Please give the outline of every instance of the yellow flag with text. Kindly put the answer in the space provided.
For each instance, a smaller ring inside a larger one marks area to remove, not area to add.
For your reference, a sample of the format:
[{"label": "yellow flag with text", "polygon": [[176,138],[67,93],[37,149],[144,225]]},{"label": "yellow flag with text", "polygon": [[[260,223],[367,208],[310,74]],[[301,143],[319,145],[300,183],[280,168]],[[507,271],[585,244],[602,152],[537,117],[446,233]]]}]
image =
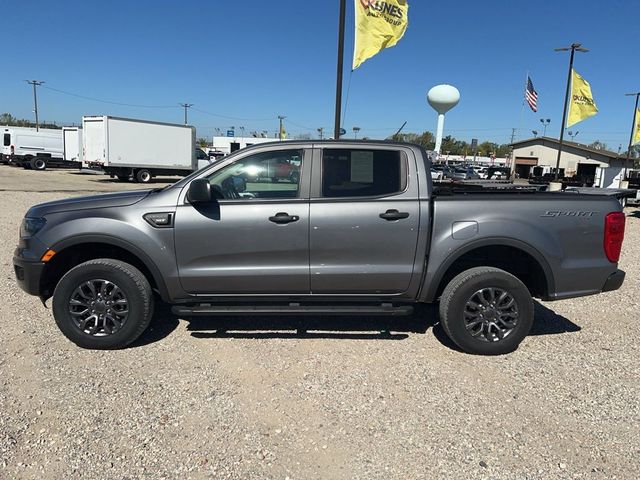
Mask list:
[{"label": "yellow flag with text", "polygon": [[395,45],[403,37],[408,25],[408,4],[406,0],[355,0],[355,37],[353,63],[352,70],[354,70],[364,62],[384,49]]},{"label": "yellow flag with text", "polygon": [[567,128],[596,114],[598,110],[593,98],[590,85],[585,79],[574,70],[572,70],[572,83],[569,112],[567,122]]},{"label": "yellow flag with text", "polygon": [[639,108],[636,112],[636,118],[632,143],[634,145],[640,143],[640,110]]}]

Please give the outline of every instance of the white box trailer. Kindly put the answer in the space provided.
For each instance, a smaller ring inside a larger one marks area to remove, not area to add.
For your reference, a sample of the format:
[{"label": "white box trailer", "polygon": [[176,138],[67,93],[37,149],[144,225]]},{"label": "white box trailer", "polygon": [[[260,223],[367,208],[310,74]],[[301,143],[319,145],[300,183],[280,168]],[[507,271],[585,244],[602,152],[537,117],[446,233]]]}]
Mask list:
[{"label": "white box trailer", "polygon": [[[196,135],[195,128],[191,126],[106,116],[84,116],[83,121],[83,154],[84,162],[91,167],[99,167],[112,176],[124,181],[130,178],[143,183],[149,182],[153,177],[161,175],[180,176],[187,175],[198,169],[198,157],[196,153]],[[201,156],[208,157],[202,151]]]},{"label": "white box trailer", "polygon": [[82,162],[82,127],[63,127],[63,157],[65,161],[71,161]]}]

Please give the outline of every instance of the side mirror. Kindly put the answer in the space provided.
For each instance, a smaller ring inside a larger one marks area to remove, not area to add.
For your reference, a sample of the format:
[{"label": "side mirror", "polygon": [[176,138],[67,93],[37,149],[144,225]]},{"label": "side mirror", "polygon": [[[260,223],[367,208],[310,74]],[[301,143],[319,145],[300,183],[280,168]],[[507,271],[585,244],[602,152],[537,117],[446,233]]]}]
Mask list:
[{"label": "side mirror", "polygon": [[187,195],[187,198],[190,203],[195,203],[210,202],[212,199],[211,185],[207,179],[196,179],[190,183]]}]

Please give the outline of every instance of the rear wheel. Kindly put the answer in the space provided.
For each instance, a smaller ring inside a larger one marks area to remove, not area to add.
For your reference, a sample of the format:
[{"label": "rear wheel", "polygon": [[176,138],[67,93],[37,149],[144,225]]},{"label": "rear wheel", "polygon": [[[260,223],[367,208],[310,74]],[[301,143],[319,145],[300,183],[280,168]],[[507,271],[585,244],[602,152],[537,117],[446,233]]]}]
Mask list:
[{"label": "rear wheel", "polygon": [[440,320],[445,333],[463,350],[469,353],[487,355],[505,354],[515,350],[529,332],[533,322],[533,302],[527,287],[516,277],[502,270],[491,267],[475,267],[459,274],[445,288],[440,301]]},{"label": "rear wheel", "polygon": [[148,183],[152,180],[152,176],[149,170],[145,169],[141,169],[136,172],[135,176],[137,181],[141,183]]},{"label": "rear wheel", "polygon": [[30,162],[30,165],[33,170],[39,170],[41,171],[46,169],[46,165],[47,165],[45,160],[39,157],[35,157],[37,158],[33,158]]},{"label": "rear wheel", "polygon": [[65,336],[80,347],[94,349],[108,349],[123,348],[138,338],[148,326],[153,312],[153,294],[148,281],[140,271],[127,263],[111,259],[97,259],[80,264],[65,274],[56,287],[53,297],[53,312],[56,323]]}]

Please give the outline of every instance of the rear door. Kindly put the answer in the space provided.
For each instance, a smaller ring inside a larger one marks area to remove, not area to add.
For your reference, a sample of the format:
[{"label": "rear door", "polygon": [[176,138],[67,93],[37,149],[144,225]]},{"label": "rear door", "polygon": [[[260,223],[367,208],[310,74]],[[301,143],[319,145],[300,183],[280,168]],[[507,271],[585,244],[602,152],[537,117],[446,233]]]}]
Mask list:
[{"label": "rear door", "polygon": [[84,119],[83,124],[83,146],[84,162],[105,162],[106,156],[106,124],[104,119],[102,117],[94,119]]},{"label": "rear door", "polygon": [[349,148],[323,148],[314,158],[314,172],[312,180],[312,197],[310,201],[310,254],[311,290],[313,294],[397,294],[406,292],[409,288],[413,273],[419,232],[420,208],[415,161],[412,151],[390,146]]}]

